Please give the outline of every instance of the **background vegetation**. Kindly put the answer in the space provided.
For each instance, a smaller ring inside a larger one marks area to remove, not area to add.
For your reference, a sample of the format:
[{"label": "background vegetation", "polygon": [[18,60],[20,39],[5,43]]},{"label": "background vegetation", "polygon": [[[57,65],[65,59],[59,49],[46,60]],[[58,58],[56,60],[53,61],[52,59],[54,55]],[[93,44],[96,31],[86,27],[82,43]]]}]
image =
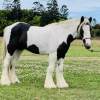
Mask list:
[{"label": "background vegetation", "polygon": [[[44,26],[50,23],[57,22],[65,20],[69,19],[68,18],[69,13],[68,12],[69,10],[66,5],[62,5],[62,6],[60,9],[57,2],[57,0],[48,0],[47,3],[46,7],[45,7],[39,2],[33,2],[33,6],[32,9],[21,9],[21,5],[20,0],[13,0],[13,3],[12,0],[4,0],[3,5],[3,10],[0,10],[0,36],[4,35],[3,34],[3,29],[7,26],[12,24],[16,22],[24,22],[28,23],[32,25],[39,26]],[[92,37],[99,37],[100,35],[100,26],[98,23],[96,26],[96,22],[97,23],[95,18],[93,18],[93,26]]]},{"label": "background vegetation", "polygon": [[100,24],[95,24],[97,25],[93,26],[92,33],[92,37],[99,38],[100,36]]}]

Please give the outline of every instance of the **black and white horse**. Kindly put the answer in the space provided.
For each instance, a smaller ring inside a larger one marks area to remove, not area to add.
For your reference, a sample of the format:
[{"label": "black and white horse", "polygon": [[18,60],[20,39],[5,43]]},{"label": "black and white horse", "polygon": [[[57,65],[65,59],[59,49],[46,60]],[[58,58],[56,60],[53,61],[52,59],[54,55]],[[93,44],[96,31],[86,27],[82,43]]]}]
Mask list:
[{"label": "black and white horse", "polygon": [[[70,46],[70,44],[75,38],[80,36],[83,41],[85,47],[88,49],[91,47],[91,34],[90,36],[91,30],[91,24],[92,18],[86,19],[82,16],[81,19],[75,19],[77,20],[71,19],[57,23],[53,23],[44,27],[42,27],[32,26],[26,23],[22,22],[18,22],[6,27],[4,30],[3,49],[3,66],[1,80],[1,85],[9,85],[12,83],[20,83],[15,73],[15,67],[18,60],[23,50],[26,49],[31,52],[36,54],[40,54],[49,55],[49,66],[47,70],[47,73],[44,85],[45,88],[57,88],[55,87],[63,88],[67,88],[68,86],[63,76],[63,62],[66,54]],[[52,76],[53,73],[56,60],[57,60],[58,64],[56,70],[57,85],[54,84]]]}]

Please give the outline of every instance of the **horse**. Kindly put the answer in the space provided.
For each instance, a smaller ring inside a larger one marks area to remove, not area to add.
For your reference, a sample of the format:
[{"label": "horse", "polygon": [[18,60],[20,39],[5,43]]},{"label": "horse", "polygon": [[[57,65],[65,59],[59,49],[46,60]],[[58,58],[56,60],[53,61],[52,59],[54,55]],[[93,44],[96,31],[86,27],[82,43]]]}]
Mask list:
[{"label": "horse", "polygon": [[[91,17],[88,19],[84,18],[84,16],[83,16],[79,19],[71,19],[63,21],[56,23],[52,23],[43,27],[34,26],[27,24],[29,23],[21,22],[17,22],[13,24],[8,26],[4,29],[3,48],[3,52],[2,54],[3,56],[2,60],[3,58],[1,81],[1,85],[8,85],[16,83],[20,83],[15,73],[15,67],[18,60],[20,56],[24,49],[25,49],[33,53],[38,54],[45,55],[49,55],[49,65],[47,69],[47,72],[44,84],[45,89],[46,88],[66,88],[70,86],[66,83],[66,82],[63,75],[63,64],[65,56],[70,46],[71,42],[75,40],[76,38],[80,37],[83,42],[85,48],[88,49],[91,47],[91,25],[92,17]],[[53,81],[52,75],[54,70],[55,63],[57,60],[56,77],[57,82],[55,86],[55,84]]]}]

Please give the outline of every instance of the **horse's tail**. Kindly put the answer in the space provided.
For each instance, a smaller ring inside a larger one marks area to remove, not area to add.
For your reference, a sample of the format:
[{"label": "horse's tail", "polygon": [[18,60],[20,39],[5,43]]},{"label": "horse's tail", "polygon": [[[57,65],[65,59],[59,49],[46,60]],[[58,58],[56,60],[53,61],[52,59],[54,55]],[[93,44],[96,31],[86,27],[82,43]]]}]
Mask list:
[{"label": "horse's tail", "polygon": [[4,38],[6,30],[7,30],[7,27],[6,27],[3,32],[3,36],[2,49],[2,67],[3,69],[4,58],[5,60],[7,50],[5,38]]}]

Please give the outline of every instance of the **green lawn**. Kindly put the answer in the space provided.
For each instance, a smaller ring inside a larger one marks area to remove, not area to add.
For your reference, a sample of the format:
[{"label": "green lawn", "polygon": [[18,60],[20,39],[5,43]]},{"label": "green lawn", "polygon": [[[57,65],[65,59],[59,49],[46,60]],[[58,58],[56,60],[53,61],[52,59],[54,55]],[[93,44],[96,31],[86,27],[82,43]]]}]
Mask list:
[{"label": "green lawn", "polygon": [[[66,60],[64,62],[64,76],[66,81],[69,85],[69,88],[67,89],[58,89],[60,88],[54,89],[46,89],[42,86],[44,86],[45,77],[46,75],[46,71],[48,64],[48,56],[39,55],[35,55],[27,51],[24,51],[22,55],[21,60],[20,58],[16,67],[16,73],[18,77],[21,82],[20,84],[13,84],[9,86],[1,86],[0,84],[0,100],[99,100],[100,98],[100,61],[98,60]],[[100,55],[100,53],[92,53],[88,51],[82,46],[71,46],[70,49],[66,55],[66,58],[67,59],[67,57],[80,57],[80,59],[83,57],[99,57]],[[55,71],[53,75],[54,81],[56,84],[56,78]],[[99,47],[95,47],[92,49],[99,49]],[[0,69],[0,78],[1,76],[1,68]],[[0,45],[0,53],[1,51],[1,43]],[[0,54],[1,56],[1,52]],[[27,57],[28,55],[28,59]],[[0,61],[1,62],[1,58]],[[1,67],[1,63],[0,64]],[[30,58],[32,59],[29,59]]]},{"label": "green lawn", "polygon": [[[100,52],[91,52],[84,48],[86,47],[82,46],[75,46],[71,45],[67,54],[65,55],[68,57],[100,57]],[[92,49],[90,50],[100,50],[100,47],[94,46],[90,48]]]}]

